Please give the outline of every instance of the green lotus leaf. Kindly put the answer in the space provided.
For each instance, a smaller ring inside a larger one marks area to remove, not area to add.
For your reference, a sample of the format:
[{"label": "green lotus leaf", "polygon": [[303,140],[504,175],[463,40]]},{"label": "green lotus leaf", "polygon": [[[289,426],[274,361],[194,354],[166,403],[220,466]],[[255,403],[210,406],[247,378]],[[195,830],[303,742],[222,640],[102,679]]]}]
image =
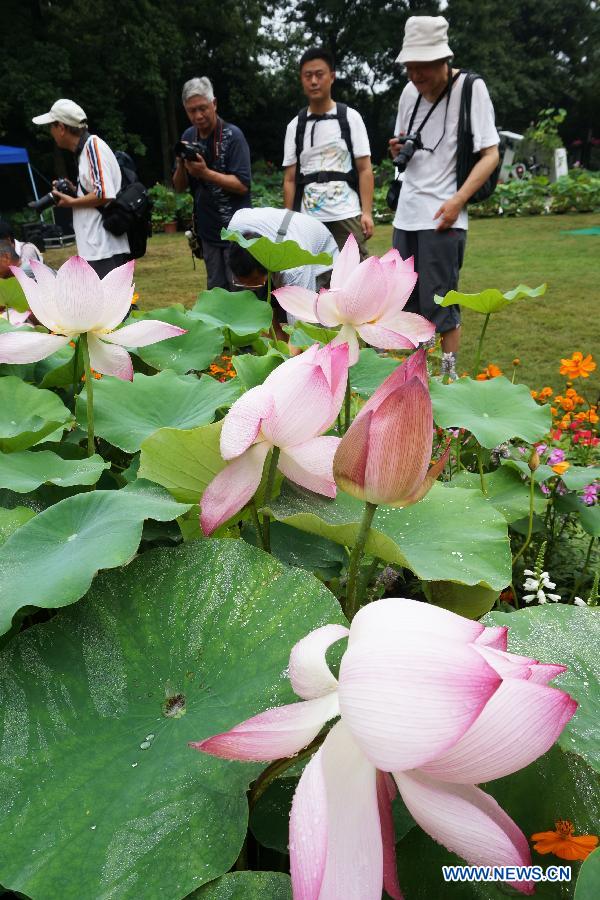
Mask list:
[{"label": "green lotus leaf", "polygon": [[84,373],[83,354],[78,352],[76,377],[74,372],[74,349],[68,346],[56,352],[44,360],[39,361],[35,367],[35,379],[41,388],[66,387],[72,387],[75,376],[78,385],[81,385],[82,377]]},{"label": "green lotus leaf", "polygon": [[364,399],[368,399],[388,376],[401,364],[401,360],[382,356],[371,348],[365,348],[360,351],[359,361],[349,369],[352,390]]},{"label": "green lotus leaf", "polygon": [[[182,898],[227,872],[234,864],[245,838],[248,815],[246,790],[266,764],[233,763],[196,752],[187,745],[227,729],[262,710],[297,700],[284,673],[292,646],[312,630],[327,623],[345,623],[337,600],[316,578],[284,565],[241,541],[209,540],[142,553],[128,568],[101,573],[84,601],[59,611],[51,620],[16,635],[0,655],[0,843],[0,884],[30,898],[99,899]],[[253,893],[209,893],[232,882],[208,888],[205,897],[253,897]]]},{"label": "green lotus leaf", "polygon": [[20,312],[25,312],[29,307],[23,290],[16,277],[8,277],[10,278],[0,279],[0,307],[9,307]]},{"label": "green lotus leaf", "polygon": [[301,322],[297,321],[293,326],[284,326],[284,328],[290,335],[290,343],[295,347],[306,348],[315,343],[328,344],[337,334],[340,329],[330,329],[309,323]]},{"label": "green lotus leaf", "polygon": [[[481,584],[500,591],[511,581],[511,560],[505,520],[479,492],[460,488],[448,488],[437,482],[426,497],[418,503],[401,510],[381,505],[376,512],[366,546],[366,553],[390,563],[408,568],[425,581],[449,581],[471,585]],[[364,508],[360,501],[339,490],[334,501],[284,482],[280,495],[269,507],[276,520],[313,534],[317,534],[348,547],[354,546]]]},{"label": "green lotus leaf", "polygon": [[249,251],[254,258],[265,268],[271,272],[277,272],[306,265],[313,265],[332,266],[334,257],[325,252],[314,254],[304,249],[294,240],[286,240],[279,242],[275,242],[264,236],[253,238],[246,238],[239,232],[223,228],[221,232],[221,239],[235,242]]},{"label": "green lotus leaf", "polygon": [[267,376],[287,358],[277,350],[270,349],[267,353],[261,356],[255,356],[248,353],[235,356],[231,360],[237,374],[245,389],[249,389],[263,383]]},{"label": "green lotus leaf", "polygon": [[[517,473],[505,467],[484,474],[484,482],[487,494],[485,495],[489,503],[501,513],[509,524],[529,515],[529,485],[521,479]],[[481,490],[481,480],[478,474],[462,471],[448,483],[448,488],[461,487]],[[534,489],[534,512],[540,515],[545,511],[547,500],[537,486]]]},{"label": "green lotus leaf", "polygon": [[46,450],[42,451],[20,451],[8,454],[0,453],[0,488],[6,488],[21,493],[25,493],[34,490],[42,484],[49,482],[62,487],[68,487],[76,485],[90,485],[96,483],[104,470],[110,468],[110,463],[105,461],[98,455],[81,459],[66,460],[53,451]]},{"label": "green lotus leaf", "polygon": [[529,656],[544,662],[560,663],[567,666],[567,671],[552,682],[552,686],[558,687],[570,694],[579,704],[579,708],[560,736],[558,743],[565,750],[579,755],[591,766],[600,772],[600,745],[597,738],[597,724],[600,719],[600,670],[598,666],[598,649],[600,645],[600,611],[594,608],[586,608],[563,604],[553,604],[527,608],[511,613],[492,612],[482,620],[485,625],[508,625],[508,648],[510,652]]},{"label": "green lotus leaf", "polygon": [[445,385],[439,381],[431,380],[430,389],[435,423],[444,428],[455,428],[464,427],[472,433],[482,446],[490,449],[512,438],[519,437],[531,443],[543,437],[551,427],[550,408],[536,404],[526,386],[513,384],[504,377],[500,376],[486,381],[478,381],[466,377]]},{"label": "green lotus leaf", "polygon": [[432,581],[423,583],[423,590],[429,602],[449,610],[466,618],[477,619],[491,610],[498,598],[499,591],[483,585],[470,585],[458,584],[448,581]]},{"label": "green lotus leaf", "polygon": [[577,466],[571,465],[560,477],[568,489],[573,491],[578,491],[597,480],[600,480],[600,466]]},{"label": "green lotus leaf", "polygon": [[57,432],[56,439],[59,440],[63,430],[71,423],[72,415],[57,395],[48,390],[42,390],[25,383],[15,376],[2,376],[0,380],[0,452],[9,452],[26,449]]},{"label": "green lotus leaf", "polygon": [[268,872],[240,871],[228,873],[215,881],[208,884],[191,894],[186,900],[292,900],[291,878],[284,873]]},{"label": "green lotus leaf", "polygon": [[187,330],[188,333],[139,348],[133,351],[147,364],[158,370],[170,369],[182,375],[188,372],[204,370],[222,351],[224,343],[222,331],[212,323],[204,322],[177,307],[168,307],[136,314],[134,318],[160,320]]},{"label": "green lotus leaf", "polygon": [[[149,377],[138,372],[131,382],[114,378],[106,378],[94,384],[94,425],[95,433],[121,449],[131,453],[136,452],[147,437],[162,427],[189,429],[213,421],[217,409],[229,407],[240,394],[240,385],[234,380],[222,384],[206,374],[199,379],[194,376],[179,376],[168,370]],[[87,394],[83,392],[78,396],[76,409],[78,421],[82,428],[87,428]]]},{"label": "green lotus leaf", "polygon": [[[492,795],[528,838],[535,832],[554,830],[554,823],[560,818],[569,818],[575,825],[577,834],[597,834],[597,802],[599,787],[597,775],[578,757],[555,747],[533,764],[511,775],[481,786],[485,792]],[[414,828],[397,844],[399,882],[404,896],[413,900],[504,900],[509,896],[524,896],[506,884],[489,882],[473,883],[444,882],[441,875],[443,865],[465,865],[465,860],[448,851],[419,828]],[[532,863],[545,870],[548,865],[572,866],[571,882],[540,881],[536,885],[534,896],[540,900],[573,900],[577,864],[551,856],[542,856],[532,850]]]},{"label": "green lotus leaf", "polygon": [[600,537],[600,505],[596,504],[588,507],[576,493],[569,493],[562,496],[555,496],[554,503],[557,512],[565,514],[576,514],[583,529],[592,536],[596,537]]},{"label": "green lotus leaf", "polygon": [[0,570],[2,574],[2,592],[0,596],[0,635],[9,629],[14,612],[27,605],[49,608],[61,607],[75,602],[87,591],[97,570],[125,565],[134,557],[140,541],[144,520],[172,521],[190,507],[174,501],[166,491],[148,482],[136,482],[119,491],[98,491],[82,493],[67,498],[41,512],[11,535],[0,549]]},{"label": "green lotus leaf", "polygon": [[220,328],[225,328],[239,337],[248,338],[270,328],[272,321],[272,310],[269,304],[258,299],[252,291],[229,292],[220,288],[215,288],[209,291],[202,292],[191,310],[191,315],[195,318]]},{"label": "green lotus leaf", "polygon": [[[513,459],[501,459],[501,466],[521,472],[529,479],[531,472],[527,463],[523,460]],[[548,465],[542,464],[534,471],[534,481],[539,484],[544,482],[552,478],[556,478],[557,474]]]},{"label": "green lotus leaf", "polygon": [[173,428],[162,428],[143,441],[140,456],[139,477],[159,484],[166,488],[177,501],[193,504],[197,503],[209,482],[225,467],[226,463],[221,457],[219,444],[222,422],[183,431]]},{"label": "green lotus leaf", "polygon": [[36,513],[33,509],[23,506],[17,506],[10,509],[0,508],[0,546],[4,543],[11,534],[36,515]]},{"label": "green lotus leaf", "polygon": [[583,862],[580,870],[576,885],[574,900],[596,900],[600,895],[600,846]]},{"label": "green lotus leaf", "polygon": [[519,300],[527,298],[536,298],[544,295],[546,291],[546,283],[530,289],[527,285],[519,285],[510,291],[503,293],[496,289],[487,289],[479,293],[472,294],[451,290],[443,298],[437,295],[433,298],[437,304],[444,307],[457,304],[486,315],[499,311]]}]

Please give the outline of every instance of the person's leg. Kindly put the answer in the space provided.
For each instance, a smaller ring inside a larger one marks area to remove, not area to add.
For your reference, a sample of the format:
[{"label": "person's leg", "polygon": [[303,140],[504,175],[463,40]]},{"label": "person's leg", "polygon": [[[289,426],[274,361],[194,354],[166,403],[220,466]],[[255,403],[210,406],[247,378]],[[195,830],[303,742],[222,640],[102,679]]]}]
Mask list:
[{"label": "person's leg", "polygon": [[[413,258],[415,272],[419,270],[419,243],[418,238],[419,232],[415,231],[407,231],[393,228],[392,244],[393,248],[397,250],[404,261]],[[419,281],[417,281],[404,307],[404,311],[409,312],[420,313],[419,292]]]},{"label": "person's leg", "polygon": [[98,260],[87,260],[88,264],[92,267],[99,277],[102,278],[114,269],[124,264],[130,260],[130,255],[125,253]]},{"label": "person's leg", "polygon": [[218,244],[206,241],[202,238],[202,244],[204,260],[207,274],[207,289],[210,290],[217,287],[227,290],[231,290],[231,279],[228,275],[228,269],[225,258],[225,249],[221,243]]},{"label": "person's leg", "polygon": [[353,234],[358,244],[361,261],[368,258],[369,254],[366,241],[363,234],[360,221],[360,215],[342,220],[323,223],[328,229],[334,238],[340,250],[342,250],[350,234]]}]

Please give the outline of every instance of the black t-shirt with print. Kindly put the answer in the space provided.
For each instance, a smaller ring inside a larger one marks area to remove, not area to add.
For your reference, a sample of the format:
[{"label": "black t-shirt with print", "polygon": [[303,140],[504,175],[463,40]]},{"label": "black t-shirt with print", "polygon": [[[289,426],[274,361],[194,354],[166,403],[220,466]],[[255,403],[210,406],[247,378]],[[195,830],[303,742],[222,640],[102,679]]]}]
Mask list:
[{"label": "black t-shirt with print", "polygon": [[[250,188],[251,180],[251,170],[249,146],[241,130],[236,126],[218,119],[215,130],[206,138],[200,137],[195,127],[188,128],[182,135],[181,140],[198,143],[202,148],[201,154],[209,168],[222,173],[235,175],[241,182]],[[189,176],[189,184],[194,197],[196,230],[199,236],[209,242],[220,243],[220,232],[222,227],[226,227],[234,213],[241,208],[252,207],[250,190],[244,194],[231,193],[212,183]]]}]

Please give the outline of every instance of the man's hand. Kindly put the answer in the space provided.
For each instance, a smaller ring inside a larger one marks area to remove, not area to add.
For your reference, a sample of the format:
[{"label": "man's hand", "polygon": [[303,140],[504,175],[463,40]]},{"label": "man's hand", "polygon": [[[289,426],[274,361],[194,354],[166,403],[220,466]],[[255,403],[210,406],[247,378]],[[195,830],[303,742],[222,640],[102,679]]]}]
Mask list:
[{"label": "man's hand", "polygon": [[73,207],[74,205],[75,198],[55,190],[51,192],[58,201],[56,205],[59,207]]},{"label": "man's hand", "polygon": [[209,180],[209,173],[211,172],[204,159],[200,154],[196,154],[196,161],[185,160],[184,164],[188,174],[197,179]]},{"label": "man's hand", "polygon": [[371,215],[366,213],[362,213],[360,218],[361,226],[362,231],[365,239],[367,240],[373,236],[374,230],[374,226],[373,219]]},{"label": "man's hand", "polygon": [[[394,136],[388,141],[389,147],[389,154],[392,159],[396,157],[400,151],[402,145],[399,140],[398,136]],[[404,136],[405,132],[400,132],[400,136]]]},{"label": "man's hand", "polygon": [[440,231],[449,229],[453,227],[464,205],[455,195],[444,202],[434,215],[434,220],[440,219],[436,229]]}]

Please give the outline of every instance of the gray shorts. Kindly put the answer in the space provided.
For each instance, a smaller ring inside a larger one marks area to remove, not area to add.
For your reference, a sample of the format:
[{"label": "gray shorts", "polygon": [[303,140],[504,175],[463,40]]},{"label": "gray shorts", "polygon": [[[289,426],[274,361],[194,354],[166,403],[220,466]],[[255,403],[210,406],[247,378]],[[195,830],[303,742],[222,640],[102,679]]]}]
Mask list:
[{"label": "gray shorts", "polygon": [[122,253],[110,257],[97,260],[88,260],[88,264],[94,269],[99,277],[103,278],[112,270],[128,262],[131,258],[130,254],[126,253]]},{"label": "gray shorts", "polygon": [[393,228],[393,247],[398,250],[404,260],[414,255],[415,270],[419,273],[419,278],[405,307],[405,311],[419,313],[434,324],[437,332],[442,333],[452,330],[460,325],[460,306],[440,307],[434,301],[434,295],[444,296],[448,291],[457,289],[460,269],[463,261],[466,242],[466,230],[462,229],[407,231]]},{"label": "gray shorts", "polygon": [[229,246],[228,242],[213,243],[201,238],[203,257],[207,273],[207,290],[218,287],[230,291],[232,290],[232,274],[228,264]]}]

